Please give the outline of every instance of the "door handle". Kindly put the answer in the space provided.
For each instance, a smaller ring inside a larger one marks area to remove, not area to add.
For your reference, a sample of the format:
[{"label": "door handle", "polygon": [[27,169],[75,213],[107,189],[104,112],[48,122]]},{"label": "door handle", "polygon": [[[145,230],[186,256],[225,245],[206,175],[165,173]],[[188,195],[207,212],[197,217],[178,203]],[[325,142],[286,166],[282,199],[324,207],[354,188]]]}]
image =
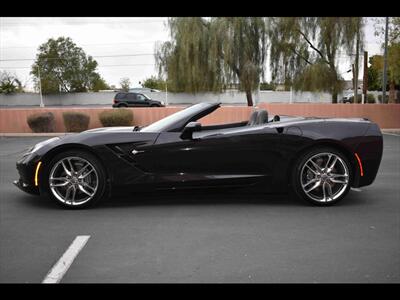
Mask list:
[{"label": "door handle", "polygon": [[144,151],[143,150],[139,150],[133,149],[131,153],[134,155],[138,154],[139,153],[143,153]]}]

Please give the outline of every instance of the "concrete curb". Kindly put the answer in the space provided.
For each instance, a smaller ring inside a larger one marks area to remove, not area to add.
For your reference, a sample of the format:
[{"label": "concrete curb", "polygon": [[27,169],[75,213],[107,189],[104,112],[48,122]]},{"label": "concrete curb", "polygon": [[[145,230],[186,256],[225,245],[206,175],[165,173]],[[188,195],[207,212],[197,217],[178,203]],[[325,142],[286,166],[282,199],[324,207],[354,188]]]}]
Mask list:
[{"label": "concrete curb", "polygon": [[382,129],[380,130],[384,133],[391,133],[400,134],[400,129]]}]

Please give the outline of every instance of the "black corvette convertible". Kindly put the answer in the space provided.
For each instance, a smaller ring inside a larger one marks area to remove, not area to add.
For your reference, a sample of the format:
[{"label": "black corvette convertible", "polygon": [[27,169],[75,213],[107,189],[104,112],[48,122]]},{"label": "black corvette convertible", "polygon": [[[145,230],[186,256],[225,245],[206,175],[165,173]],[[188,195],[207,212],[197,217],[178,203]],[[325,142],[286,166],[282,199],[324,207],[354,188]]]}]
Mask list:
[{"label": "black corvette convertible", "polygon": [[91,205],[106,197],[126,188],[133,190],[188,189],[218,187],[237,187],[252,186],[260,188],[267,192],[292,191],[294,195],[316,205],[332,205],[345,197],[351,187],[360,187],[369,185],[374,181],[382,158],[383,141],[379,126],[366,119],[335,119],[277,116],[269,117],[266,110],[254,110],[248,121],[204,127],[198,120],[219,108],[220,103],[200,103],[175,113],[145,127],[120,127],[92,129],[81,133],[52,138],[30,148],[16,163],[21,178],[14,182],[20,189],[30,193],[43,195],[66,207],[79,208]]}]

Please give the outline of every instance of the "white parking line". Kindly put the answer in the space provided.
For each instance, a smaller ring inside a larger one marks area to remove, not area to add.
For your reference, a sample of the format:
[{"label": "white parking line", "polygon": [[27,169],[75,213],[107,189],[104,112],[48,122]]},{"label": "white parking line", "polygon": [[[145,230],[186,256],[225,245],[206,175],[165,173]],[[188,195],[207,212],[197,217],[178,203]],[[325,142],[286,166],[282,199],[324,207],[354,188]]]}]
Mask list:
[{"label": "white parking line", "polygon": [[362,190],[358,188],[351,188],[351,190],[358,192],[362,192]]},{"label": "white parking line", "polygon": [[89,235],[81,236],[77,236],[69,247],[58,261],[51,269],[41,283],[59,283],[64,275],[67,271],[76,257],[85,245],[90,237]]}]

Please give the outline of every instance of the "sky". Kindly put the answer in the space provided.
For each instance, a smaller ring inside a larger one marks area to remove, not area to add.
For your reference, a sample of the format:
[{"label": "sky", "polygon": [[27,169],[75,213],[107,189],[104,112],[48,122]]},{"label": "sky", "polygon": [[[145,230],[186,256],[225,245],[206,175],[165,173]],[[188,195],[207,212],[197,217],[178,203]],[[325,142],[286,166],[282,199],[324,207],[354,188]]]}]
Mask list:
[{"label": "sky", "polygon": [[[93,56],[98,63],[98,71],[108,84],[119,87],[121,78],[128,77],[131,83],[131,87],[140,87],[139,82],[153,75],[158,75],[155,67],[154,52],[156,42],[163,42],[170,39],[165,17],[53,17],[0,17],[0,70],[6,70],[17,75],[28,90],[33,89],[33,78],[29,73],[34,60],[12,61],[3,61],[13,59],[35,59],[38,46],[50,38],[69,37],[89,55]],[[368,17],[365,28],[365,48],[370,56],[377,54],[382,54],[381,43],[381,38],[374,36],[374,18]],[[340,55],[339,60],[339,71],[346,80],[352,79],[351,73],[343,73],[351,68],[351,63],[345,55]],[[270,81],[271,77],[267,64],[266,81]],[[362,65],[359,78],[362,78]]]}]

